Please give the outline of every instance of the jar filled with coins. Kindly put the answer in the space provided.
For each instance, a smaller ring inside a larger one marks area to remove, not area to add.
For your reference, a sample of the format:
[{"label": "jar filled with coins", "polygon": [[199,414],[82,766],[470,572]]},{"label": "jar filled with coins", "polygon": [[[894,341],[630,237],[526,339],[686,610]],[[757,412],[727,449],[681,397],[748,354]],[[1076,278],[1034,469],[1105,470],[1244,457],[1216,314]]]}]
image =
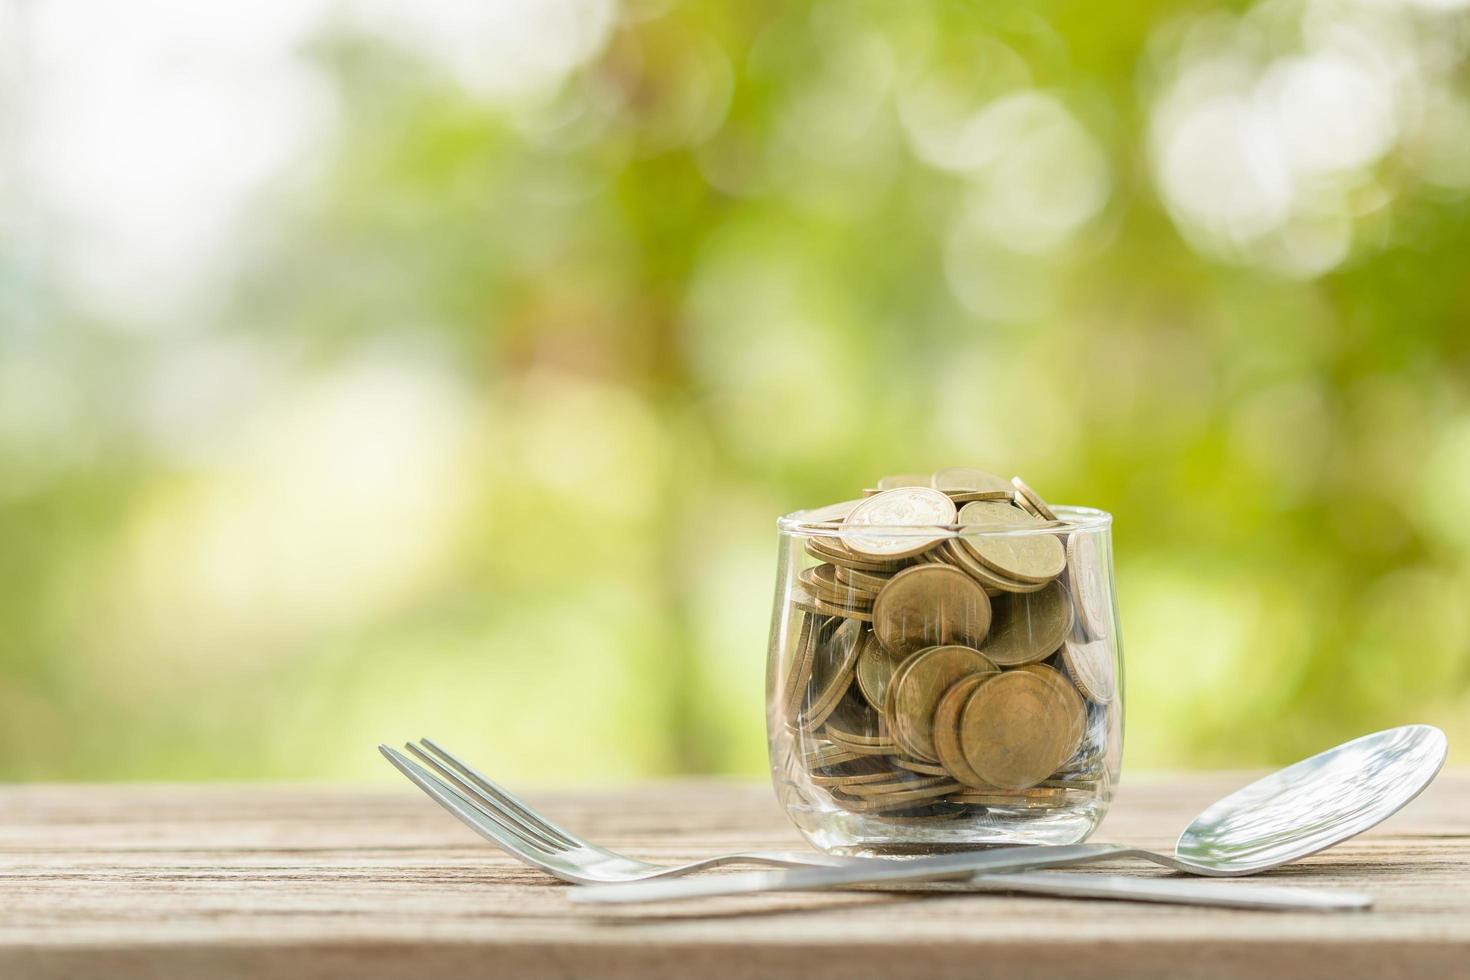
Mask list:
[{"label": "jar filled with coins", "polygon": [[1121,646],[1112,585],[1110,514],[1089,508],[1050,505],[1022,480],[959,467],[927,475],[885,476],[859,498],[780,518],[780,560],[767,675],[768,736],[775,788],[790,817],[814,845],[836,854],[919,853],[1011,843],[1074,843],[1087,838],[1105,814],[1118,778],[1122,744]]}]

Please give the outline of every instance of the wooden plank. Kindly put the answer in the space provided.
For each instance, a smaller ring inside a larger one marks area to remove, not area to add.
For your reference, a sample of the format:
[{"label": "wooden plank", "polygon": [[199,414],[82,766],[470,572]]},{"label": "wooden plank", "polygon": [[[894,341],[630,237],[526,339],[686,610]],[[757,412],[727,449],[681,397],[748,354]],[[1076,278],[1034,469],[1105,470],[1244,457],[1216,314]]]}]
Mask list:
[{"label": "wooden plank", "polygon": [[[570,904],[561,885],[502,856],[413,791],[265,786],[19,786],[0,791],[0,977],[239,977],[264,975],[386,977],[542,976],[855,978],[872,976],[1223,977],[1465,976],[1470,966],[1470,840],[1463,815],[1470,809],[1470,773],[1446,773],[1418,802],[1376,831],[1267,877],[1274,882],[1362,888],[1378,896],[1375,912],[1340,915],[1256,913],[946,892],[747,896],[671,907],[587,908]],[[547,794],[534,798],[559,820],[611,845],[654,860],[681,860],[740,848],[801,846],[765,786],[692,779],[601,793]],[[1210,775],[1127,782],[1100,838],[1165,849],[1197,810],[1249,777]],[[1131,863],[1106,870],[1154,874]]]}]

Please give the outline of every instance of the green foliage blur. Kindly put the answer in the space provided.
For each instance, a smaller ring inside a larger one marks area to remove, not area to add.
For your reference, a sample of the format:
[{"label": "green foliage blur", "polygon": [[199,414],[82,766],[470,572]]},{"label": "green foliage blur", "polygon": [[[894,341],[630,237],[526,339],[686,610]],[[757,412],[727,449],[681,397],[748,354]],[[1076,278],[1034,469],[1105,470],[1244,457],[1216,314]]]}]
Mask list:
[{"label": "green foliage blur", "polygon": [[763,686],[779,513],[851,497],[883,474],[963,464],[1023,476],[1048,499],[1111,510],[1128,681],[1126,768],[1279,764],[1383,726],[1428,721],[1470,738],[1470,170],[1469,27],[1457,5],[1262,0],[1254,5],[911,2],[560,2],[548,28],[496,49],[495,25],[419,33],[369,18],[326,15],[295,53],[327,111],[297,154],[272,172],[229,226],[203,300],[98,304],[63,262],[66,239],[43,209],[7,229],[0,250],[0,773],[8,779],[393,778],[373,746],[428,733],[514,784],[765,770]]}]

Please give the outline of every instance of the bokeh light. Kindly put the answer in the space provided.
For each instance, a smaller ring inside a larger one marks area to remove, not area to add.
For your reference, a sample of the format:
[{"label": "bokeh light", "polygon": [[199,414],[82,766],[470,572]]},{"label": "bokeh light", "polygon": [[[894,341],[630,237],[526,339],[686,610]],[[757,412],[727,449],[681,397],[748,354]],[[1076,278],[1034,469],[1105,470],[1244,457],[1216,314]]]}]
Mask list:
[{"label": "bokeh light", "polygon": [[1456,16],[1411,5],[1360,0],[1261,0],[1238,17],[1218,12],[1188,16],[1159,28],[1152,40],[1154,91],[1150,115],[1150,154],[1161,195],[1181,231],[1197,248],[1230,261],[1259,266],[1295,278],[1315,278],[1348,262],[1355,253],[1384,244],[1383,235],[1369,233],[1379,213],[1391,208],[1407,210],[1428,184],[1443,183],[1431,158],[1444,162],[1446,175],[1457,168],[1455,111],[1460,102],[1462,55],[1452,33],[1462,28]]}]

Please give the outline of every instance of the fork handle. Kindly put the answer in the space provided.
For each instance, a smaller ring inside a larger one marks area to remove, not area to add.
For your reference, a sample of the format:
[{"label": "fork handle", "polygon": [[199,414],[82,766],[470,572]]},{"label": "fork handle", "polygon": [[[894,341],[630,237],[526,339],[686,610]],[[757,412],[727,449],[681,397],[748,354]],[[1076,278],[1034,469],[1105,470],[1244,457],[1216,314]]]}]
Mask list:
[{"label": "fork handle", "polygon": [[1019,870],[1094,862],[1130,849],[1122,845],[1098,844],[1059,845],[1037,845],[999,849],[985,852],[965,852],[904,860],[854,859],[836,867],[805,867],[788,871],[757,872],[678,880],[659,879],[597,886],[572,892],[572,901],[591,903],[636,903],[757,892],[823,890],[845,885],[921,880],[968,879],[979,872]]},{"label": "fork handle", "polygon": [[840,868],[858,866],[873,859],[831,855],[815,852],[749,851],[720,855],[667,868],[663,872],[646,876],[639,880],[650,881],[670,879],[710,869],[734,865],[752,865],[793,869],[820,867]]}]

